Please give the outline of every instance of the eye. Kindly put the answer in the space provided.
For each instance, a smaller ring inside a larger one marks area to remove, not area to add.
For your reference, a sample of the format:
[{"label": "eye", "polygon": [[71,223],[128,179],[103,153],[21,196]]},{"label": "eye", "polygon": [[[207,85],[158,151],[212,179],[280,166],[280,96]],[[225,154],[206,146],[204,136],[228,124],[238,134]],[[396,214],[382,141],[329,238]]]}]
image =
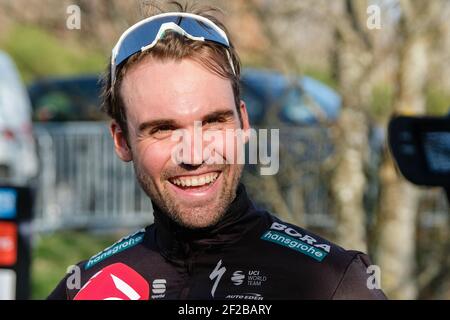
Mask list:
[{"label": "eye", "polygon": [[156,127],[155,127],[151,129],[150,133],[152,134],[160,132],[168,131],[173,129],[173,127],[169,125],[164,125]]},{"label": "eye", "polygon": [[151,129],[149,133],[153,136],[157,138],[163,138],[170,135],[173,130],[175,129],[173,126],[169,125],[160,125],[162,126],[158,126]]}]

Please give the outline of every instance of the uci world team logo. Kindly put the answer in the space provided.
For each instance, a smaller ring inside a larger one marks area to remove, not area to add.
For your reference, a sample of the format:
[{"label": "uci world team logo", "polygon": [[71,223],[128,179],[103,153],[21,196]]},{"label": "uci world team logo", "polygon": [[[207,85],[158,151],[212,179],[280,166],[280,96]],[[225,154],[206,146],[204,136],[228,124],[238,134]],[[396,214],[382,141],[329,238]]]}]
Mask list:
[{"label": "uci world team logo", "polygon": [[267,277],[262,271],[258,270],[250,270],[244,271],[238,270],[233,273],[233,274],[231,278],[232,283],[236,286],[246,285],[249,286],[260,286],[266,282],[267,281]]}]

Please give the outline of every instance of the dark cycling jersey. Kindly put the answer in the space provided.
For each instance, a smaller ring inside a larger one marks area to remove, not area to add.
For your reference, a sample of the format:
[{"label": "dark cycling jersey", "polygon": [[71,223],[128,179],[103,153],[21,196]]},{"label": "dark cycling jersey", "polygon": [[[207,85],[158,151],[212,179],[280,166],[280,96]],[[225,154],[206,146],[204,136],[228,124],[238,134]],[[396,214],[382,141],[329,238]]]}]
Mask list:
[{"label": "dark cycling jersey", "polygon": [[[190,230],[180,227],[154,206],[155,223],[123,239],[86,261],[79,263],[81,270],[81,286],[102,269],[114,263],[120,262],[132,268],[148,281],[150,288],[150,299],[250,299],[254,300],[273,299],[385,299],[383,292],[374,286],[368,268],[371,264],[367,256],[360,252],[346,250],[297,226],[282,221],[264,210],[257,209],[249,199],[242,183],[238,188],[236,198],[231,204],[225,216],[217,225],[199,230]],[[50,295],[48,299],[73,299],[80,289],[68,289],[65,277]]]}]

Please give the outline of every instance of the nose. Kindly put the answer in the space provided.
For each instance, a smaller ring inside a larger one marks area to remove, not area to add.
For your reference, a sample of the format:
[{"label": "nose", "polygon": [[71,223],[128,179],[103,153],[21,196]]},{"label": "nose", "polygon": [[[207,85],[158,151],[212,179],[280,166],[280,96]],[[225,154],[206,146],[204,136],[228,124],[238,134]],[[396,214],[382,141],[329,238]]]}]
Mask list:
[{"label": "nose", "polygon": [[194,126],[188,130],[186,130],[183,136],[182,162],[187,165],[196,166],[200,165],[208,159],[204,159],[204,151],[203,153],[204,145],[202,129],[202,121],[195,121]]}]

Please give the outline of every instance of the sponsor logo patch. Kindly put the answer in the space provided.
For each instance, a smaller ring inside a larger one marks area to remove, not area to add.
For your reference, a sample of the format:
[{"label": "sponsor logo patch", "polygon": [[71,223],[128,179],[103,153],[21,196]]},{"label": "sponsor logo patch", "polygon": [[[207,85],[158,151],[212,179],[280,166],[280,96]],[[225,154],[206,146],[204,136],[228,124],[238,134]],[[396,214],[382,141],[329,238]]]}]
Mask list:
[{"label": "sponsor logo patch", "polygon": [[238,270],[233,273],[231,280],[235,286],[239,286],[243,284],[249,286],[260,286],[267,281],[267,276],[263,274],[260,270],[254,270],[244,271]]},{"label": "sponsor logo patch", "polygon": [[90,258],[88,262],[85,265],[85,270],[87,270],[93,266],[106,259],[114,255],[123,251],[131,248],[137,245],[143,241],[145,233],[145,229],[142,229],[133,234],[123,238],[101,252]]},{"label": "sponsor logo patch", "polygon": [[219,284],[222,277],[226,271],[226,267],[224,266],[222,266],[222,260],[219,260],[216,266],[209,276],[210,280],[214,280],[214,284],[213,284],[211,292],[211,295],[214,299],[214,295],[218,285]]},{"label": "sponsor logo patch", "polygon": [[263,300],[264,298],[261,294],[255,293],[243,293],[241,294],[230,294],[225,297],[225,299],[246,300]]},{"label": "sponsor logo patch", "polygon": [[277,232],[277,231],[270,230],[265,232],[261,238],[262,239],[291,249],[302,253],[320,262],[327,256],[327,252],[318,248],[308,244],[298,239],[296,239],[284,233]]},{"label": "sponsor logo patch", "polygon": [[151,298],[154,299],[160,299],[165,297],[166,290],[166,286],[167,282],[166,279],[155,279],[152,283],[152,294]]},{"label": "sponsor logo patch", "polygon": [[242,271],[239,270],[234,272],[232,278],[231,276],[231,281],[232,281],[234,285],[238,286],[243,284],[245,277],[245,276]]}]

